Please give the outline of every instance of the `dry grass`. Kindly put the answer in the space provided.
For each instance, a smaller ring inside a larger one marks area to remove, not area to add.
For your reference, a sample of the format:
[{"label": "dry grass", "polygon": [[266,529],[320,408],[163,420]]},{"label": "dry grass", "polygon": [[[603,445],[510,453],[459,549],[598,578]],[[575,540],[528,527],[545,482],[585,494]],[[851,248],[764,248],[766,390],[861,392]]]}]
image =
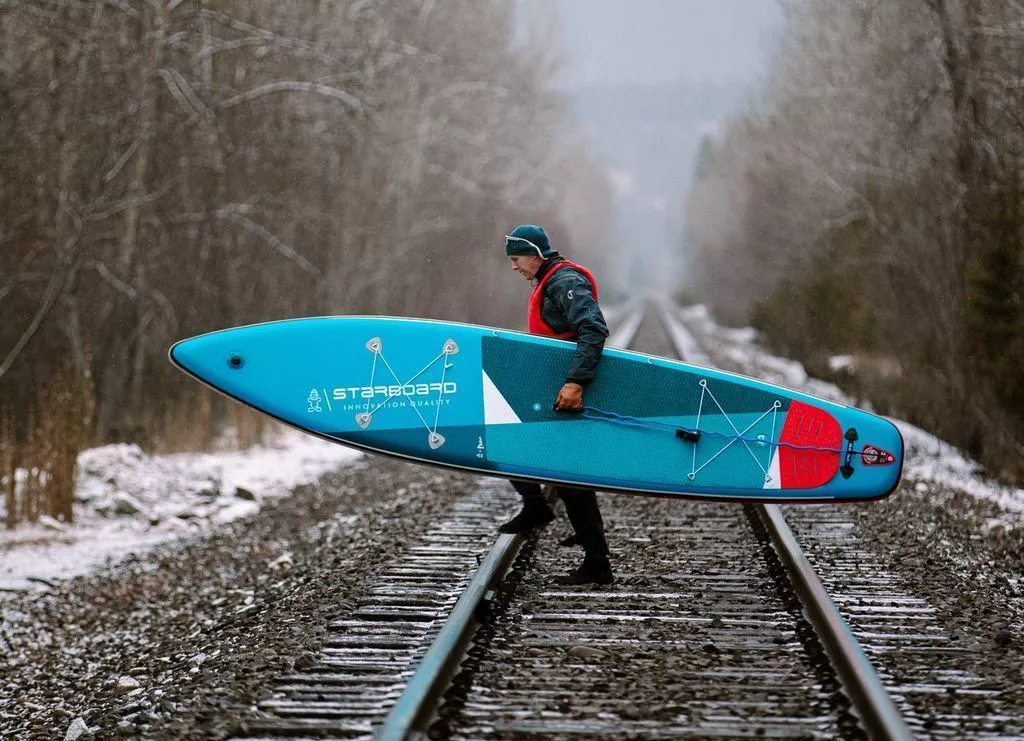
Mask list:
[{"label": "dry grass", "polygon": [[17,523],[16,476],[18,455],[15,446],[13,423],[9,418],[2,418],[0,422],[0,486],[4,487],[5,521],[8,528],[13,529]]},{"label": "dry grass", "polygon": [[177,401],[165,403],[158,417],[149,424],[153,430],[150,447],[154,453],[161,454],[202,450],[208,450],[216,436],[214,420],[215,393],[205,387],[196,385],[194,393]]},{"label": "dry grass", "polygon": [[193,393],[180,403],[166,405],[158,417],[148,425],[152,432],[148,449],[161,454],[179,452],[206,451],[223,446],[233,449],[243,449],[265,442],[273,423],[271,419],[260,413],[221,396],[207,388],[193,384],[195,388]]},{"label": "dry grass", "polygon": [[[26,417],[26,425],[19,435],[12,418],[0,422],[0,444],[7,528],[13,528],[20,522],[35,522],[44,514],[67,523],[72,523],[77,455],[83,444],[86,431],[83,419],[82,399],[67,374],[58,374],[47,388],[47,394]],[[20,486],[17,478],[20,468],[23,480]]]}]

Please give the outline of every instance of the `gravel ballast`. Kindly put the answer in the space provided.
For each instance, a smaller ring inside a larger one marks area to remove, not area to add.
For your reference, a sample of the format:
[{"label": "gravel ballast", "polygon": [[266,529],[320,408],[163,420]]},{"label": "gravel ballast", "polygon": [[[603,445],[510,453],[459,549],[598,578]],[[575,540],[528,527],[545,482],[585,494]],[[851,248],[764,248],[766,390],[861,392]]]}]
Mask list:
[{"label": "gravel ballast", "polygon": [[272,690],[274,677],[310,663],[322,645],[328,620],[346,616],[355,599],[410,538],[476,484],[474,478],[372,457],[299,488],[289,497],[273,502],[256,515],[233,523],[207,537],[163,545],[92,575],[63,582],[44,595],[26,595],[4,602],[0,638],[4,682],[0,686],[0,736],[7,738],[225,738]]}]

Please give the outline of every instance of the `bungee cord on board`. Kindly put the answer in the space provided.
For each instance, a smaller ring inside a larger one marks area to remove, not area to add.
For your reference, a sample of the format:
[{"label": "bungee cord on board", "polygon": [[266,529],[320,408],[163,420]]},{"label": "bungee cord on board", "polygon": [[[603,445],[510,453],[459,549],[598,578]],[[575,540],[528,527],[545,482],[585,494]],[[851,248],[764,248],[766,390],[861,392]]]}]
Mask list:
[{"label": "bungee cord on board", "polygon": [[373,353],[373,361],[369,386],[373,388],[378,357],[398,385],[398,393],[389,391],[383,400],[371,410],[356,415],[356,423],[365,430],[370,424],[375,413],[385,406],[390,400],[400,395],[413,401],[406,388],[443,358],[441,381],[438,391],[437,407],[433,428],[426,420],[415,405],[411,406],[428,432],[428,443],[432,450],[441,447],[446,441],[443,435],[437,432],[442,398],[444,392],[446,372],[453,365],[447,361],[449,357],[460,352],[457,343],[451,339],[446,340],[440,353],[431,360],[413,376],[403,383],[383,354],[383,345],[380,337],[374,337],[366,343],[365,347]]}]

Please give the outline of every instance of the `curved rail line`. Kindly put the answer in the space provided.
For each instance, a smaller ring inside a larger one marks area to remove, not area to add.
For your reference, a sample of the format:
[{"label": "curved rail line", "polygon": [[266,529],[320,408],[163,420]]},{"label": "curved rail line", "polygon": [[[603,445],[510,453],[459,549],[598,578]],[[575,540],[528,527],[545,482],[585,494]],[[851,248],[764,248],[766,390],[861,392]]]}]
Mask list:
[{"label": "curved rail line", "polygon": [[[1024,738],[1024,722],[1010,693],[986,675],[986,664],[976,662],[983,645],[945,612],[944,605],[910,586],[922,577],[919,563],[893,564],[884,542],[877,539],[881,533],[906,527],[897,511],[882,515],[869,508],[827,505],[784,505],[779,508],[806,556],[882,681],[914,736],[924,739],[991,739]],[[810,377],[802,380],[791,364],[751,346],[749,331],[716,327],[702,306],[671,310],[679,323],[710,356],[707,362],[722,368],[773,380],[833,399],[834,388]],[[909,479],[907,485],[919,489],[922,482]]]}]

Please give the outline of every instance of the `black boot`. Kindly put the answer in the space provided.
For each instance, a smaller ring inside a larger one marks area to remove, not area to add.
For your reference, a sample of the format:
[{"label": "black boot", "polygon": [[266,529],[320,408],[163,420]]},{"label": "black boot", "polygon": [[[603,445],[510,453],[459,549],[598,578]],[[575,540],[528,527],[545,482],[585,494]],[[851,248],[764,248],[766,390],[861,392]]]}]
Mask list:
[{"label": "black boot", "polygon": [[604,532],[603,522],[594,491],[564,487],[557,487],[556,492],[565,504],[566,513],[575,533],[559,542],[565,547],[577,545],[582,546],[586,553],[599,557],[607,557],[608,548]]},{"label": "black boot", "polygon": [[555,577],[554,582],[560,585],[574,585],[591,584],[610,585],[614,583],[614,579],[609,560],[607,556],[593,556],[587,555],[584,559],[582,565],[565,576]]},{"label": "black boot", "polygon": [[521,534],[545,525],[552,521],[555,516],[549,505],[545,502],[539,503],[525,502],[522,510],[511,520],[498,528],[500,533]]}]

